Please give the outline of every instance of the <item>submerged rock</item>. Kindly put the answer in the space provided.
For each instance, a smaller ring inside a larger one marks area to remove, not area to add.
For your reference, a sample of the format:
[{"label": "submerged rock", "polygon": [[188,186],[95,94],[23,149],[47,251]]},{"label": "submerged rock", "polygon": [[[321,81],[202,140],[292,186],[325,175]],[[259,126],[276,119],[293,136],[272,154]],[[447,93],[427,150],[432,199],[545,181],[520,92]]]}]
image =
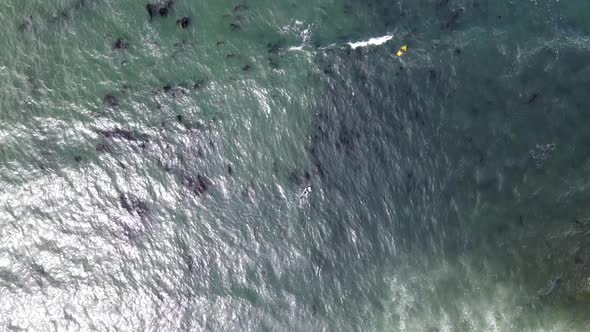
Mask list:
[{"label": "submerged rock", "polygon": [[107,153],[111,151],[111,147],[105,142],[99,142],[96,146],[95,148],[98,153]]},{"label": "submerged rock", "polygon": [[198,80],[194,83],[193,88],[196,90],[198,90],[202,88],[207,84],[207,80],[205,79],[202,79]]},{"label": "submerged rock", "polygon": [[180,26],[184,29],[188,28],[189,24],[190,26],[191,19],[188,17],[182,17],[182,18],[177,20],[176,23],[176,24]]},{"label": "submerged rock", "polygon": [[539,94],[537,93],[533,93],[529,98],[527,102],[527,104],[531,104],[534,103],[539,96]]},{"label": "submerged rock", "polygon": [[33,16],[29,16],[29,17],[24,19],[22,23],[18,26],[18,29],[21,31],[30,30],[32,26]]},{"label": "submerged rock", "polygon": [[116,128],[112,130],[96,130],[96,132],[105,138],[112,139],[122,139],[130,141],[147,141],[149,138],[148,134],[130,132],[132,131]]},{"label": "submerged rock", "polygon": [[149,14],[150,19],[154,17],[152,16],[155,16],[157,12],[157,6],[153,4],[149,3],[146,5],[146,9],[148,12],[148,16]]},{"label": "submerged rock", "polygon": [[201,175],[197,175],[196,179],[192,178],[187,178],[186,180],[186,184],[189,190],[191,190],[195,195],[199,196],[203,195],[209,188],[211,184],[211,183],[206,177]]},{"label": "submerged rock", "polygon": [[450,18],[448,20],[445,26],[446,28],[450,30],[454,30],[456,27],[458,23],[457,23],[460,17],[464,10],[461,8],[457,9],[459,10],[454,11]]},{"label": "submerged rock", "polygon": [[272,57],[268,57],[269,65],[272,69],[277,69],[279,68],[279,64],[276,59],[275,59]]},{"label": "submerged rock", "polygon": [[268,43],[267,45],[268,49],[268,53],[271,54],[275,54],[279,52],[281,48],[281,44],[280,42],[276,42],[274,43]]},{"label": "submerged rock", "polygon": [[109,93],[107,93],[103,99],[103,101],[106,105],[110,107],[114,107],[118,105],[118,102],[116,98],[113,94]]},{"label": "submerged rock", "polygon": [[128,43],[124,40],[122,38],[118,38],[115,42],[113,46],[114,49],[127,49],[128,45]]},{"label": "submerged rock", "polygon": [[129,198],[121,192],[119,195],[119,200],[122,208],[126,210],[129,214],[135,214],[141,216],[145,215],[148,211],[148,207],[146,203],[136,198],[132,197]]}]

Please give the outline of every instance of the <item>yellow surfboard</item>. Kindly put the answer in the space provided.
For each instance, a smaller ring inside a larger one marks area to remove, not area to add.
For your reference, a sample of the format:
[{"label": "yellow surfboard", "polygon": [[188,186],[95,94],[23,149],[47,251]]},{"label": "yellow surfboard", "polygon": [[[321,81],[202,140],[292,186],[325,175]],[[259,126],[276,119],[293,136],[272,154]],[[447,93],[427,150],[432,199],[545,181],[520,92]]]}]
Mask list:
[{"label": "yellow surfboard", "polygon": [[398,57],[401,57],[406,51],[407,53],[408,47],[407,45],[403,45],[398,51],[396,54]]}]

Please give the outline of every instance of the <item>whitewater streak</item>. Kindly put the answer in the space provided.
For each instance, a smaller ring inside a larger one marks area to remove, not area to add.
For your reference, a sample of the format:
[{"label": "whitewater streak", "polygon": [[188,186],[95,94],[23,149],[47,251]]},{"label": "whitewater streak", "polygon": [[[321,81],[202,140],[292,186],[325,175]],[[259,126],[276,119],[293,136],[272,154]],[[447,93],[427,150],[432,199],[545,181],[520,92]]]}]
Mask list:
[{"label": "whitewater streak", "polygon": [[355,48],[361,47],[374,46],[381,45],[392,39],[395,36],[391,35],[381,36],[383,37],[370,38],[369,40],[352,43],[348,43],[352,49],[357,49]]},{"label": "whitewater streak", "polygon": [[[376,46],[381,45],[394,38],[394,34],[371,38],[365,41],[353,42],[346,43],[353,49],[361,47]],[[309,26],[304,30],[302,31],[303,43],[299,46],[295,46],[289,47],[289,51],[303,51],[306,46],[309,46],[310,34],[310,30],[311,26]],[[325,49],[334,47],[337,44],[333,44],[326,46],[318,48],[320,49]],[[302,22],[296,20],[296,24],[300,26]]]}]

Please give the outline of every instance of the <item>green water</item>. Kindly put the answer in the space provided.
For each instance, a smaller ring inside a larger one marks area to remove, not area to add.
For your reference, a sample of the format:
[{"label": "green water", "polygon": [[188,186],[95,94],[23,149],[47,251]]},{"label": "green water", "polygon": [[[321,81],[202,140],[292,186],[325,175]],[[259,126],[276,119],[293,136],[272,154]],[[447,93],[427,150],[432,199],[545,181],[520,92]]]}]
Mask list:
[{"label": "green water", "polygon": [[[145,2],[97,0],[37,1],[0,1],[0,18],[5,24],[0,39],[0,271],[0,323],[1,329],[39,331],[179,331],[587,331],[590,327],[588,170],[590,158],[587,108],[590,5],[583,1],[344,1],[176,1],[168,16],[149,18]],[[386,36],[390,41],[351,49],[349,44]],[[185,30],[174,22],[186,15],[191,23]],[[410,48],[400,59],[393,54],[404,44]],[[128,47],[113,48],[119,37]]]}]

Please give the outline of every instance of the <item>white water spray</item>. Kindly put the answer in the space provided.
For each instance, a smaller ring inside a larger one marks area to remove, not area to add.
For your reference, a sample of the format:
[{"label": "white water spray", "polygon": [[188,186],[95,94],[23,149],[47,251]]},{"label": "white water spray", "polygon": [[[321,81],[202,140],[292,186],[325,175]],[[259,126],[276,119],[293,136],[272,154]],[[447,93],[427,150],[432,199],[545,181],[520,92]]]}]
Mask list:
[{"label": "white water spray", "polygon": [[393,39],[394,35],[386,35],[381,37],[371,38],[370,39],[366,41],[354,42],[355,43],[349,42],[348,45],[353,49],[355,49],[361,47],[376,46],[381,45],[387,42],[392,39]]}]

